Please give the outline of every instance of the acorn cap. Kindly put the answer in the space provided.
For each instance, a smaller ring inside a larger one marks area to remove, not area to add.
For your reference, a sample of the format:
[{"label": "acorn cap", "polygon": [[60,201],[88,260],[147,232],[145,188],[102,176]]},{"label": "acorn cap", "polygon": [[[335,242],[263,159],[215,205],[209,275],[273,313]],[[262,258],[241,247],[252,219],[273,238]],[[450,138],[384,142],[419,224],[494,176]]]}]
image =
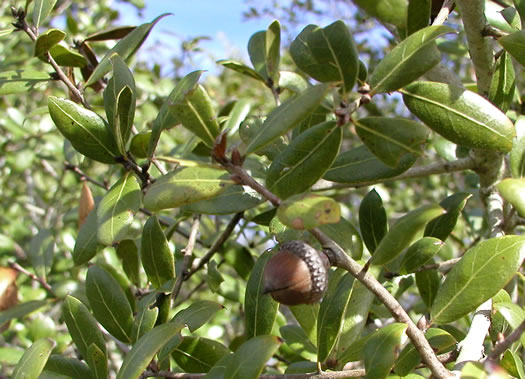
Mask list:
[{"label": "acorn cap", "polygon": [[326,290],[328,283],[328,270],[330,264],[325,254],[319,252],[309,245],[302,241],[289,241],[281,244],[279,251],[267,262],[264,273],[264,293],[270,293],[274,300],[286,305],[308,304],[318,302]]}]

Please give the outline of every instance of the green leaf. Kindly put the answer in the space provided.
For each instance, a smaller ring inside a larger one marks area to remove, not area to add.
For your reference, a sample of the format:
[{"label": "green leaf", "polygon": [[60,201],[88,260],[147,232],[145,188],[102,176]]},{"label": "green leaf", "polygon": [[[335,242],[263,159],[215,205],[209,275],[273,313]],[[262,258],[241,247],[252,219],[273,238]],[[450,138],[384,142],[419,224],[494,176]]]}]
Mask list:
[{"label": "green leaf", "polygon": [[365,378],[383,378],[387,376],[394,364],[396,357],[396,348],[400,345],[402,336],[407,328],[407,324],[393,323],[382,328],[375,332],[366,342],[363,349],[363,354],[366,372]]},{"label": "green leaf", "polygon": [[252,35],[248,43],[248,52],[253,66],[255,70],[264,80],[268,84],[272,86],[278,83],[279,77],[280,50],[281,30],[280,25],[278,21],[273,21],[266,31],[260,31]]},{"label": "green leaf", "polygon": [[47,82],[51,79],[48,73],[44,72],[24,69],[25,70],[20,69],[18,70],[0,72],[0,95],[5,95],[21,93],[26,93],[34,89]]},{"label": "green leaf", "polygon": [[193,213],[215,215],[220,215],[236,213],[253,208],[263,202],[263,198],[255,191],[249,187],[238,185],[233,185],[227,187],[222,193],[211,199],[199,201],[188,205],[184,207],[184,210]]},{"label": "green leaf", "polygon": [[171,104],[182,101],[186,93],[195,87],[198,83],[203,71],[195,71],[188,74],[180,80],[168,96],[162,105],[152,127],[152,134],[150,139],[148,156],[152,157],[155,150],[162,131],[172,127],[179,123],[175,118],[170,109]]},{"label": "green leaf", "polygon": [[[397,358],[394,369],[395,373],[401,376],[406,376],[421,363],[421,356],[412,343],[405,346]],[[441,352],[455,345],[457,342],[453,336],[444,330],[436,328],[429,328],[425,334],[425,337],[429,342],[436,354]]]},{"label": "green leaf", "polygon": [[154,356],[160,349],[165,344],[173,337],[178,334],[183,327],[182,325],[175,323],[165,323],[154,328],[142,336],[133,347],[130,352],[126,355],[117,375],[117,379],[138,379]]},{"label": "green leaf", "polygon": [[398,117],[393,118],[379,117],[367,117],[354,121],[358,136],[373,154],[377,156],[383,163],[393,168],[398,167],[403,156],[407,154],[412,154],[416,156],[421,155],[421,147],[425,143],[428,133],[428,129],[421,124],[415,121]]},{"label": "green leaf", "polygon": [[318,195],[308,193],[301,195],[295,195],[282,202],[277,211],[277,216],[284,225],[297,230],[308,230],[326,224],[336,223],[340,221],[340,208],[338,203],[334,200],[330,198]]},{"label": "green leaf", "polygon": [[308,88],[308,81],[304,77],[297,73],[289,71],[281,71],[279,79],[279,87],[290,91],[294,93],[300,93]]},{"label": "green leaf", "polygon": [[220,310],[224,309],[224,306],[218,303],[207,300],[195,300],[189,307],[178,312],[174,317],[172,321],[189,327],[190,332],[193,332],[208,323],[216,314]]},{"label": "green leaf", "polygon": [[314,110],[315,110],[329,89],[328,85],[323,84],[311,87],[295,97],[285,102],[275,109],[269,114],[262,127],[246,146],[245,150],[245,154],[249,154],[258,151],[272,143],[280,136],[286,133],[301,122]]},{"label": "green leaf", "polygon": [[306,333],[310,341],[317,347],[317,322],[320,304],[318,303],[313,304],[306,304],[291,306],[288,307],[292,313],[304,332]]},{"label": "green leaf", "polygon": [[119,243],[116,249],[117,256],[121,259],[122,267],[129,280],[136,286],[139,287],[140,283],[140,275],[139,277],[140,264],[138,250],[137,246],[133,240],[124,240]]},{"label": "green leaf", "polygon": [[444,213],[443,208],[438,205],[433,204],[420,207],[407,213],[396,222],[381,240],[374,253],[371,259],[371,264],[376,265],[383,265],[391,261],[401,253],[412,241],[418,232],[422,230],[426,223]]},{"label": "green leaf", "polygon": [[523,49],[525,46],[525,30],[520,30],[497,39],[498,43],[513,57],[515,58],[520,65],[525,66],[525,54]]},{"label": "green leaf", "polygon": [[99,242],[105,245],[111,245],[127,238],[129,229],[136,213],[140,209],[142,195],[140,185],[136,177],[131,172],[126,172],[122,177],[103,197],[97,209],[98,230],[97,235]]},{"label": "green leaf", "polygon": [[[254,116],[248,118],[242,122],[239,128],[239,135],[241,139],[245,144],[249,144],[254,138],[262,132],[265,126],[264,122],[266,117],[258,116]],[[284,136],[280,136],[263,148],[258,150],[256,153],[258,155],[265,155],[271,160],[275,159],[275,157],[283,151],[284,151],[287,145],[285,142]]]},{"label": "green leaf", "polygon": [[285,325],[280,328],[280,333],[286,344],[296,353],[307,359],[314,360],[316,359],[317,351],[316,347],[312,343],[306,333],[301,326],[297,325]]},{"label": "green leaf", "polygon": [[414,81],[438,64],[441,58],[441,54],[435,43],[435,39],[441,35],[454,32],[454,29],[443,25],[438,25],[427,27],[414,33],[399,44],[384,58],[381,61],[375,69],[370,78],[371,94],[391,92],[397,90]]},{"label": "green leaf", "polygon": [[431,269],[433,270],[426,270],[415,273],[416,284],[421,297],[423,301],[427,308],[430,309],[436,297],[438,291],[441,285],[441,276],[437,270]]},{"label": "green leaf", "polygon": [[82,154],[94,160],[104,163],[116,163],[115,158],[118,154],[118,150],[112,135],[102,118],[95,113],[82,107],[71,101],[50,96],[48,100],[48,105],[50,114],[55,124],[64,137],[68,139],[76,150]]},{"label": "green leaf", "polygon": [[[87,61],[84,56],[61,45],[58,44],[51,47],[49,51],[50,55],[56,62],[59,66],[74,67],[78,67],[82,68],[87,65]],[[39,59],[47,63],[47,61],[44,56],[40,55]]]},{"label": "green leaf", "polygon": [[311,128],[301,134],[291,142],[289,146],[274,159],[268,171],[266,179],[266,187],[283,199],[307,190],[321,178],[334,161],[338,153],[342,140],[342,128],[338,126],[335,121],[329,121]]},{"label": "green leaf", "polygon": [[126,36],[136,28],[136,26],[120,26],[111,28],[98,32],[93,33],[84,39],[84,42],[94,41],[98,41],[117,40],[122,38]]},{"label": "green leaf", "polygon": [[440,251],[444,244],[440,239],[433,237],[423,237],[409,247],[403,257],[401,264],[400,273],[404,275],[410,273],[414,272],[420,267],[431,260]]},{"label": "green leaf", "polygon": [[98,322],[116,338],[126,343],[131,343],[131,332],[133,324],[133,318],[131,306],[123,290],[115,279],[106,271],[97,265],[94,265],[89,268],[86,279],[86,294],[89,300],[94,315]]},{"label": "green leaf", "polygon": [[522,25],[525,24],[525,0],[513,0],[514,6],[518,12],[520,16],[522,24]]},{"label": "green leaf", "polygon": [[224,279],[219,271],[217,267],[218,266],[215,260],[211,260],[208,264],[207,266],[207,270],[206,281],[211,291],[215,293],[218,291],[220,286],[223,281],[224,283]]},{"label": "green leaf", "polygon": [[200,138],[208,147],[212,147],[219,132],[219,125],[209,96],[205,89],[196,82],[193,87],[187,88],[181,96],[171,97],[171,102],[169,109],[175,119],[181,123],[184,127],[192,132]]},{"label": "green leaf", "polygon": [[251,106],[248,100],[244,99],[236,101],[233,107],[229,113],[226,121],[222,127],[223,130],[227,131],[228,136],[232,136],[237,133],[241,124],[246,118],[251,110]]},{"label": "green leaf", "polygon": [[457,144],[476,149],[493,150],[507,152],[512,149],[512,140],[515,135],[514,126],[505,114],[481,96],[464,88],[436,82],[414,82],[402,90],[404,102],[411,112],[432,129],[447,139]]},{"label": "green leaf", "polygon": [[525,117],[519,116],[516,121],[515,126],[517,131],[517,135],[513,142],[513,146],[510,155],[510,170],[513,178],[520,178],[525,177],[525,134],[523,133],[523,129],[525,126]]},{"label": "green leaf", "polygon": [[358,231],[354,225],[346,219],[341,217],[340,222],[333,224],[325,224],[320,226],[320,230],[333,240],[349,255],[354,259],[361,259],[363,251],[363,242]]},{"label": "green leaf", "polygon": [[494,68],[494,73],[492,77],[488,95],[488,99],[502,111],[507,112],[511,105],[515,96],[516,82],[516,77],[511,57],[506,51],[499,58]]},{"label": "green leaf", "polygon": [[61,30],[55,29],[50,29],[39,35],[35,43],[34,56],[37,57],[46,53],[54,46],[56,45],[64,39],[67,34]]},{"label": "green leaf", "polygon": [[268,294],[264,294],[264,288],[263,275],[266,264],[272,255],[270,251],[262,253],[256,262],[249,279],[247,283],[244,301],[246,337],[250,338],[261,335],[270,334],[277,316],[277,311],[279,304]]},{"label": "green leaf", "polygon": [[95,256],[104,246],[98,242],[97,234],[98,230],[97,215],[97,211],[95,207],[89,214],[86,220],[80,229],[78,234],[72,254],[74,264],[77,266],[85,264]]},{"label": "green leaf", "polygon": [[189,167],[181,167],[161,177],[147,189],[144,199],[144,204],[147,209],[154,211],[171,208],[175,208],[199,201],[213,198],[221,194],[230,186],[235,184],[230,178],[228,173],[218,166],[206,165],[202,164],[197,166]]},{"label": "green leaf", "polygon": [[307,74],[313,78],[321,82],[342,82],[342,90],[344,94],[352,90],[356,80],[359,69],[358,53],[348,27],[343,21],[337,21],[324,28],[313,25],[306,26],[293,42],[290,46],[290,53],[297,66]]},{"label": "green leaf", "polygon": [[375,183],[377,180],[391,178],[401,174],[412,166],[418,157],[412,154],[404,154],[401,158],[399,164],[396,168],[392,168],[385,164],[380,160],[364,145],[358,147],[340,153],[328,171],[324,174],[324,179],[341,183],[353,183],[357,184],[366,183]]},{"label": "green leaf", "polygon": [[93,375],[94,379],[104,379],[108,377],[108,358],[105,352],[103,352],[96,344],[91,344],[88,349],[86,360],[90,368]]},{"label": "green leaf", "polygon": [[174,256],[169,246],[166,238],[158,220],[157,216],[151,216],[145,224],[143,230],[141,244],[141,254],[142,264],[149,280],[155,288],[159,288],[167,281],[175,277],[175,273]]},{"label": "green leaf", "polygon": [[440,288],[432,307],[431,313],[432,321],[436,323],[448,323],[454,321],[476,309],[482,303],[496,294],[500,289],[504,287],[515,274],[522,262],[525,251],[525,238],[521,236],[504,236],[483,241],[479,243],[465,253],[462,258],[448,274],[443,284]]},{"label": "green leaf", "polygon": [[230,353],[230,350],[220,342],[203,337],[185,336],[180,344],[175,349],[172,353],[173,358],[177,364],[184,372],[191,373],[203,373],[207,372],[224,356]]},{"label": "green leaf", "polygon": [[506,178],[497,184],[496,188],[504,199],[512,205],[518,212],[523,218],[525,214],[525,178],[514,179],[516,178]]},{"label": "green leaf", "polygon": [[63,375],[67,376],[71,378],[89,378],[91,375],[91,371],[88,366],[79,360],[74,358],[71,358],[56,354],[52,354],[48,359],[46,364],[44,370]]},{"label": "green leaf", "polygon": [[143,335],[149,331],[154,327],[158,317],[159,312],[159,308],[156,307],[152,308],[143,305],[139,306],[139,310],[136,315],[134,319],[133,327],[131,333],[131,337],[132,343],[136,343],[137,340]]},{"label": "green leaf", "polygon": [[353,289],[354,277],[349,273],[347,273],[338,280],[336,285],[331,283],[321,302],[318,316],[317,339],[318,353],[317,358],[318,362],[323,362],[328,358],[340,335],[341,328]]},{"label": "green leaf", "polygon": [[353,0],[353,2],[371,16],[377,18],[380,22],[394,25],[399,29],[406,29],[407,11],[407,0],[377,0],[373,1],[365,0]]},{"label": "green leaf", "polygon": [[7,322],[13,319],[21,319],[25,316],[46,305],[50,302],[46,300],[33,300],[18,304],[1,312],[0,313],[0,326]]},{"label": "green leaf", "polygon": [[36,275],[45,280],[51,269],[53,262],[55,246],[55,238],[48,229],[43,229],[39,231],[37,235],[32,238],[29,247],[29,256]]},{"label": "green leaf", "polygon": [[267,335],[262,335],[250,339],[242,344],[233,355],[226,367],[224,375],[224,379],[238,379],[257,378],[261,373],[266,363],[280,346],[281,342],[278,337]]},{"label": "green leaf", "polygon": [[223,59],[225,60],[218,60],[216,63],[234,71],[242,74],[253,79],[255,79],[264,83],[266,79],[260,74],[252,68],[241,63],[233,60],[229,60]]},{"label": "green leaf", "polygon": [[129,150],[132,155],[137,158],[148,158],[149,150],[149,146],[152,135],[151,130],[146,132],[140,133],[133,136],[131,140]]},{"label": "green leaf", "polygon": [[85,87],[92,85],[100,79],[111,70],[111,64],[110,59],[115,53],[121,56],[125,60],[131,57],[138,50],[149,34],[151,30],[159,20],[168,14],[163,14],[149,23],[145,23],[137,27],[117,43],[112,49],[107,52],[86,82]]},{"label": "green leaf", "polygon": [[130,136],[134,118],[136,103],[136,94],[135,81],[133,75],[124,61],[117,53],[109,58],[113,68],[113,76],[108,83],[104,91],[104,106],[110,128],[112,132],[121,155],[126,157],[126,146]]},{"label": "green leaf", "polygon": [[62,310],[62,316],[67,326],[70,335],[81,355],[85,358],[88,356],[88,348],[93,344],[97,346],[102,352],[106,353],[106,345],[102,334],[95,319],[84,304],[79,300],[69,295],[65,298]]},{"label": "green leaf", "polygon": [[37,379],[41,373],[52,351],[56,344],[53,340],[46,338],[44,339],[40,339],[34,342],[29,349],[25,351],[22,357],[13,370],[11,377],[13,379]]},{"label": "green leaf", "polygon": [[359,223],[362,237],[365,244],[370,253],[373,254],[380,242],[387,232],[388,227],[386,211],[383,205],[382,199],[375,189],[372,189],[363,199],[359,208]]},{"label": "green leaf", "polygon": [[425,228],[424,235],[438,238],[444,242],[453,230],[461,213],[467,202],[472,196],[471,194],[464,192],[458,192],[446,198],[440,202],[440,206],[446,211],[446,213],[429,222]]},{"label": "green leaf", "polygon": [[522,379],[525,378],[525,372],[522,360],[518,354],[508,349],[504,354],[500,362],[501,367],[508,373],[514,377]]},{"label": "green leaf", "polygon": [[50,13],[53,9],[57,1],[58,0],[35,0],[34,4],[33,15],[33,25],[38,29],[42,23],[46,20]]},{"label": "green leaf", "polygon": [[[509,302],[498,302],[493,304],[493,309],[501,315],[502,315],[505,321],[509,324],[512,329],[516,329],[522,323],[525,318],[525,310],[520,306],[516,304]],[[525,336],[522,334],[520,338],[520,341],[523,345],[525,341]]]},{"label": "green leaf", "polygon": [[432,0],[408,0],[407,23],[407,34],[410,35],[421,29],[425,28],[428,24],[431,17]]},{"label": "green leaf", "polygon": [[500,12],[503,17],[512,28],[516,30],[521,30],[522,27],[520,18],[516,8],[510,6],[505,8]]}]

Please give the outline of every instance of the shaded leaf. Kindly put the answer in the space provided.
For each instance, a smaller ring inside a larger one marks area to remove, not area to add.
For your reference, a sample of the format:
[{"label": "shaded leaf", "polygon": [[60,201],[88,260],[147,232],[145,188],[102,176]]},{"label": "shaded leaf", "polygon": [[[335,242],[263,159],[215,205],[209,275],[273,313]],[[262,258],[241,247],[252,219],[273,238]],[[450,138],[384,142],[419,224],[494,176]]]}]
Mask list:
[{"label": "shaded leaf", "polygon": [[132,31],[137,28],[135,26],[117,26],[119,27],[110,28],[106,30],[94,33],[85,38],[83,42],[96,41],[100,41],[115,40],[120,39],[128,35]]},{"label": "shaded leaf", "polygon": [[433,237],[424,237],[412,244],[407,250],[403,257],[401,264],[400,273],[403,274],[413,273],[420,267],[431,260],[434,256],[439,253],[440,249],[444,246],[444,242],[437,238]]},{"label": "shaded leaf", "polygon": [[242,74],[253,79],[255,79],[264,83],[265,79],[263,76],[253,69],[239,62],[233,60],[229,60],[223,59],[225,60],[219,60],[215,62],[225,67],[234,71]]},{"label": "shaded leaf", "polygon": [[443,25],[437,25],[433,26],[429,26],[412,34],[395,47],[392,51],[385,56],[375,69],[370,78],[371,94],[391,92],[399,89],[412,82],[431,69],[440,62],[441,55],[435,43],[435,39],[441,35],[454,32],[454,29]]},{"label": "shaded leaf", "polygon": [[104,379],[108,377],[108,358],[104,352],[95,344],[91,344],[88,349],[86,360],[90,368],[93,375],[94,379]]},{"label": "shaded leaf", "polygon": [[127,343],[131,343],[131,333],[133,322],[132,310],[129,302],[123,290],[115,279],[106,271],[96,265],[94,265],[89,268],[86,279],[86,294],[89,300],[94,315],[98,322],[115,337],[123,342]]},{"label": "shaded leaf", "polygon": [[150,309],[148,306],[141,306],[134,319],[133,327],[131,333],[131,337],[132,343],[136,343],[137,340],[143,335],[152,329],[155,325],[159,312],[159,308],[155,307]]},{"label": "shaded leaf", "polygon": [[301,326],[297,325],[284,325],[279,329],[282,337],[287,345],[296,353],[307,359],[316,360],[317,351],[316,347],[313,345],[306,333]]},{"label": "shaded leaf", "polygon": [[421,297],[428,310],[430,309],[433,303],[439,289],[441,285],[441,277],[438,271],[434,269],[430,270],[426,270],[420,271],[415,273],[416,284]]},{"label": "shaded leaf", "polygon": [[407,11],[407,0],[376,0],[372,2],[368,0],[353,0],[353,2],[371,16],[376,18],[381,22],[391,24],[395,26],[399,29],[406,29]]},{"label": "shaded leaf", "polygon": [[366,342],[363,348],[363,356],[366,370],[366,374],[365,378],[382,378],[387,376],[394,364],[396,357],[396,347],[401,343],[401,339],[407,327],[407,324],[393,323],[382,328],[375,332]]},{"label": "shaded leaf", "polygon": [[55,29],[50,29],[39,35],[35,43],[34,56],[38,56],[42,55],[46,53],[55,45],[56,45],[64,39],[67,34],[61,30]]},{"label": "shaded leaf", "polygon": [[382,199],[375,189],[372,189],[363,199],[359,208],[359,223],[362,237],[365,244],[370,253],[373,254],[380,242],[387,232],[388,227],[386,211],[383,205]]},{"label": "shaded leaf", "polygon": [[58,0],[34,0],[33,19],[33,25],[38,29],[42,23],[46,20],[50,13],[53,9],[57,1]]},{"label": "shaded leaf", "polygon": [[457,144],[476,149],[494,150],[506,152],[510,151],[512,147],[512,140],[515,135],[514,126],[507,116],[487,100],[475,93],[464,89],[464,88],[437,82],[416,82],[409,85],[402,90],[404,102],[411,112],[432,129],[447,139]]},{"label": "shaded leaf", "polygon": [[443,284],[440,288],[432,307],[431,314],[434,323],[449,323],[469,313],[485,301],[493,296],[508,283],[522,263],[525,245],[525,239],[520,236],[505,236],[482,241],[467,251],[462,258],[448,274]]},{"label": "shaded leaf", "polygon": [[258,132],[250,141],[245,148],[245,154],[249,154],[258,151],[272,143],[280,136],[286,133],[298,124],[310,114],[314,110],[315,110],[329,89],[329,85],[317,85],[309,88],[295,97],[286,101],[270,113],[264,123],[262,128]]},{"label": "shaded leaf", "polygon": [[360,138],[372,153],[378,157],[384,163],[393,168],[398,167],[402,157],[407,154],[412,154],[416,156],[421,155],[421,146],[425,143],[429,129],[419,123],[408,119],[397,117],[393,118],[379,117],[367,117],[354,121],[357,133]]},{"label": "shaded leaf", "polygon": [[4,95],[22,93],[26,93],[49,81],[51,79],[48,73],[44,72],[25,69],[21,69],[17,70],[0,72],[0,95]]},{"label": "shaded leaf", "polygon": [[525,136],[523,132],[525,125],[525,118],[519,116],[515,123],[517,134],[516,138],[513,141],[513,146],[510,155],[510,170],[513,178],[520,178],[525,177]]},{"label": "shaded leaf", "polygon": [[79,360],[74,358],[71,358],[56,354],[52,354],[48,359],[44,369],[46,371],[50,371],[57,374],[65,375],[72,378],[89,378],[91,375],[91,371],[87,365]]},{"label": "shaded leaf", "polygon": [[297,66],[311,77],[321,82],[342,82],[342,88],[343,94],[351,91],[356,80],[359,69],[359,63],[357,51],[351,34],[347,26],[343,21],[337,21],[324,28],[321,28],[315,25],[307,25],[290,45],[290,53]]},{"label": "shaded leaf", "polygon": [[220,286],[220,285],[224,280],[222,276],[217,267],[217,262],[216,264],[215,260],[212,260],[208,263],[207,268],[207,272],[206,281],[209,287],[212,292],[217,292]]},{"label": "shaded leaf", "polygon": [[[49,51],[51,56],[59,66],[74,67],[78,67],[82,68],[87,65],[87,61],[84,56],[59,44],[58,44],[51,47]],[[48,62],[43,55],[39,55],[39,59],[45,62]]]},{"label": "shaded leaf", "polygon": [[504,354],[500,362],[501,367],[511,375],[521,379],[525,378],[525,372],[522,360],[521,359],[518,354],[508,349]]},{"label": "shaded leaf", "polygon": [[440,204],[446,213],[429,222],[425,228],[424,235],[438,238],[444,242],[453,230],[462,211],[468,200],[472,195],[465,192],[459,192],[445,198]]},{"label": "shaded leaf", "polygon": [[258,32],[252,35],[248,43],[248,52],[253,66],[256,72],[264,79],[266,83],[272,86],[278,83],[279,75],[281,27],[278,21],[273,21],[270,25],[267,30]]},{"label": "shaded leaf", "polygon": [[65,298],[62,310],[62,315],[72,339],[83,358],[87,358],[88,354],[88,348],[93,344],[97,346],[102,352],[106,353],[106,345],[102,334],[95,319],[84,304],[79,300],[69,295]]},{"label": "shaded leaf", "polygon": [[281,342],[278,337],[267,335],[262,335],[260,336],[254,337],[243,343],[236,351],[227,364],[224,374],[224,379],[240,379],[255,378],[259,376],[268,360],[280,346]]},{"label": "shaded leaf", "polygon": [[513,178],[506,178],[497,184],[497,188],[502,197],[514,207],[523,218],[525,214],[525,179],[521,178],[517,179]]},{"label": "shaded leaf", "polygon": [[51,269],[54,260],[55,238],[48,229],[43,229],[38,232],[38,234],[31,239],[29,247],[29,256],[36,275],[45,280]]},{"label": "shaded leaf", "polygon": [[95,113],[82,107],[71,101],[50,96],[48,99],[48,105],[50,114],[55,124],[64,137],[68,139],[77,151],[91,159],[104,163],[116,163],[115,158],[118,154],[118,150],[112,135],[102,118]]},{"label": "shaded leaf", "polygon": [[189,307],[178,312],[173,318],[172,322],[188,326],[190,332],[193,332],[210,321],[214,317],[216,313],[225,308],[221,304],[207,300],[195,300]]},{"label": "shaded leaf", "polygon": [[172,355],[173,358],[179,367],[187,373],[203,373],[207,372],[224,356],[230,353],[230,350],[220,342],[203,337],[185,336],[180,344],[173,350]]},{"label": "shaded leaf", "polygon": [[261,335],[270,334],[277,316],[277,311],[279,304],[268,294],[264,294],[264,279],[263,275],[266,264],[272,255],[270,251],[262,253],[256,262],[247,283],[244,301],[246,337],[250,338]]},{"label": "shaded leaf", "polygon": [[143,228],[141,244],[141,254],[142,264],[149,280],[155,288],[159,288],[167,281],[175,277],[175,273],[174,256],[168,244],[167,240],[156,216],[153,216],[148,219]]},{"label": "shaded leaf", "polygon": [[337,223],[340,219],[340,208],[338,203],[334,200],[330,198],[309,193],[301,195],[295,195],[282,202],[277,211],[277,216],[282,223],[287,226],[297,230],[307,230],[325,224]]},{"label": "shaded leaf", "polygon": [[155,354],[159,351],[161,347],[173,337],[178,334],[183,327],[182,325],[175,323],[165,323],[154,328],[142,336],[133,347],[130,352],[126,355],[117,375],[117,379],[138,379],[152,359]]},{"label": "shaded leaf", "polygon": [[273,161],[268,171],[266,179],[266,186],[277,195],[282,198],[286,198],[292,195],[304,192],[319,180],[334,161],[339,151],[342,139],[342,128],[338,126],[335,121],[329,121],[311,128],[306,131],[293,140],[288,147],[277,156]]},{"label": "shaded leaf", "polygon": [[36,341],[26,350],[14,369],[11,376],[12,379],[37,379],[41,373],[52,351],[56,344],[54,341],[48,338],[44,338]]},{"label": "shaded leaf", "polygon": [[418,157],[412,154],[404,154],[401,158],[398,166],[394,168],[390,167],[377,158],[365,145],[342,152],[338,155],[331,167],[324,175],[324,179],[341,183],[353,183],[357,184],[370,182],[374,182],[380,179],[384,179],[394,177],[402,173],[411,167]]},{"label": "shaded leaf", "polygon": [[191,167],[181,167],[161,177],[149,187],[144,198],[144,203],[145,207],[153,211],[171,208],[175,208],[199,201],[213,198],[224,192],[228,186],[235,184],[230,178],[228,173],[218,166],[207,165],[202,165]]},{"label": "shaded leaf", "polygon": [[229,113],[228,118],[222,127],[223,130],[227,131],[228,136],[232,136],[237,133],[240,125],[246,118],[251,110],[251,106],[248,100],[243,99],[236,101],[233,107]]},{"label": "shaded leaf", "polygon": [[13,319],[21,319],[25,316],[41,308],[50,303],[46,300],[34,300],[30,301],[24,302],[10,308],[0,312],[0,326],[7,322]]},{"label": "shaded leaf", "polygon": [[95,207],[89,214],[85,222],[81,227],[78,234],[72,254],[75,265],[79,266],[91,260],[104,246],[98,242],[97,234],[98,230],[97,211]]},{"label": "shaded leaf", "polygon": [[354,225],[346,219],[341,217],[339,222],[332,224],[326,224],[319,226],[320,230],[333,240],[349,255],[354,259],[360,259],[363,252],[363,242],[358,231]]},{"label": "shaded leaf", "polygon": [[320,304],[315,302],[314,304],[304,304],[292,306],[289,306],[289,308],[292,313],[304,332],[306,333],[310,341],[317,347],[317,322]]},{"label": "shaded leaf", "polygon": [[248,186],[234,185],[227,187],[222,193],[211,199],[199,201],[188,205],[184,207],[184,210],[194,213],[216,215],[236,213],[253,208],[263,202],[262,196]]},{"label": "shaded leaf", "polygon": [[525,30],[520,30],[504,36],[497,39],[498,42],[511,56],[515,58],[520,65],[525,66],[525,54],[523,49],[525,46]]},{"label": "shaded leaf", "polygon": [[128,237],[128,232],[134,217],[140,207],[142,195],[140,185],[136,177],[131,172],[127,172],[121,178],[103,197],[97,209],[98,232],[97,233],[98,241],[105,245],[111,245]]},{"label": "shaded leaf", "polygon": [[131,140],[129,150],[132,155],[137,158],[147,158],[148,156],[150,140],[151,140],[152,132],[148,131],[133,136]]},{"label": "shaded leaf", "polygon": [[504,112],[507,112],[513,102],[516,86],[516,78],[513,64],[510,55],[505,51],[499,58],[494,68],[494,73],[492,77],[488,95],[488,99],[495,105]]},{"label": "shaded leaf", "polygon": [[124,240],[119,243],[116,249],[117,256],[121,259],[122,267],[129,280],[135,285],[138,286],[140,285],[139,266],[140,264],[139,259],[138,248],[133,240]]},{"label": "shaded leaf", "polygon": [[[239,128],[239,135],[241,139],[245,144],[249,144],[252,139],[262,132],[265,126],[264,125],[265,117],[249,117],[242,122]],[[263,148],[258,150],[256,153],[258,155],[265,155],[271,160],[275,159],[275,157],[283,151],[284,151],[287,145],[285,142],[284,136],[280,136],[272,142]]]},{"label": "shaded leaf", "polygon": [[407,34],[410,35],[419,30],[424,28],[428,25],[430,18],[431,14],[432,2],[431,0],[409,0],[408,4],[407,19]]},{"label": "shaded leaf", "polygon": [[432,204],[423,206],[411,211],[399,219],[384,236],[377,247],[371,259],[371,264],[378,265],[382,265],[391,261],[401,253],[410,243],[414,238],[418,232],[422,230],[426,223],[444,213],[443,209],[438,205]]},{"label": "shaded leaf", "polygon": [[125,60],[132,56],[138,50],[149,34],[151,30],[160,19],[168,14],[164,14],[152,20],[152,22],[143,24],[137,27],[122,39],[110,50],[106,53],[85,84],[86,87],[96,82],[111,70],[111,65],[110,58],[115,53],[121,56]]}]

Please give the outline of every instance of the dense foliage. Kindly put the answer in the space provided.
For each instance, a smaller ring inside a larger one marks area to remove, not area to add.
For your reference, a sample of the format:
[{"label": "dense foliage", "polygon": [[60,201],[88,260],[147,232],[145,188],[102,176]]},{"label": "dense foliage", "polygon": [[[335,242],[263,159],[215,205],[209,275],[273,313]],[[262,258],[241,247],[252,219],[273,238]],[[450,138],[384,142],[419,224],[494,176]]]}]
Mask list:
[{"label": "dense foliage", "polygon": [[[224,57],[216,63],[223,70],[216,76],[186,69],[183,57],[174,57],[175,78],[164,76],[167,68],[134,59],[153,28],[170,20],[167,14],[133,28],[115,25],[119,13],[106,1],[27,0],[14,3],[2,1],[0,84],[0,185],[1,190],[0,269],[0,365],[3,378],[104,378],[175,377],[254,378],[264,375],[303,377],[412,377],[525,377],[522,359],[525,323],[522,265],[525,251],[525,139],[521,97],[525,59],[525,2],[521,0],[359,0],[334,2],[353,13],[347,20],[334,19],[324,25],[304,25],[288,45],[279,20],[251,36],[247,49],[251,64]],[[311,282],[324,275],[313,297],[278,296],[270,293],[295,259],[281,253],[287,264],[269,264],[279,275],[264,271],[281,246],[304,249],[298,255],[315,252],[295,240],[305,241],[319,252],[319,258],[302,267]],[[274,12],[297,24],[302,10],[331,17],[325,2],[271,2],[272,6],[248,10],[249,17]],[[184,54],[191,54],[201,37],[184,42]],[[332,268],[316,270],[322,263]]]}]

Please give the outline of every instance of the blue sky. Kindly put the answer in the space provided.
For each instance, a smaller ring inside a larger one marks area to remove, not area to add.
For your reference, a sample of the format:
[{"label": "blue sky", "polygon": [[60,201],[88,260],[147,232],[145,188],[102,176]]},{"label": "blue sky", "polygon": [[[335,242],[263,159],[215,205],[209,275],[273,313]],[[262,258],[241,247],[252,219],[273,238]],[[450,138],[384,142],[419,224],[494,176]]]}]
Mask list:
[{"label": "blue sky", "polygon": [[[164,12],[174,14],[164,18],[156,25],[143,48],[139,52],[143,59],[145,54],[149,54],[154,50],[157,54],[151,54],[148,59],[161,63],[170,55],[176,55],[182,40],[204,35],[210,37],[211,41],[202,41],[201,45],[208,53],[196,55],[195,69],[217,70],[216,59],[243,59],[246,63],[247,59],[246,47],[251,34],[264,29],[273,21],[269,18],[252,20],[243,20],[242,12],[249,7],[241,0],[195,0],[191,1],[171,0],[147,0],[145,9],[140,18],[132,7],[119,2],[118,8],[121,14],[120,24],[136,25],[144,22],[148,22]],[[210,58],[209,53],[213,54]]]}]

